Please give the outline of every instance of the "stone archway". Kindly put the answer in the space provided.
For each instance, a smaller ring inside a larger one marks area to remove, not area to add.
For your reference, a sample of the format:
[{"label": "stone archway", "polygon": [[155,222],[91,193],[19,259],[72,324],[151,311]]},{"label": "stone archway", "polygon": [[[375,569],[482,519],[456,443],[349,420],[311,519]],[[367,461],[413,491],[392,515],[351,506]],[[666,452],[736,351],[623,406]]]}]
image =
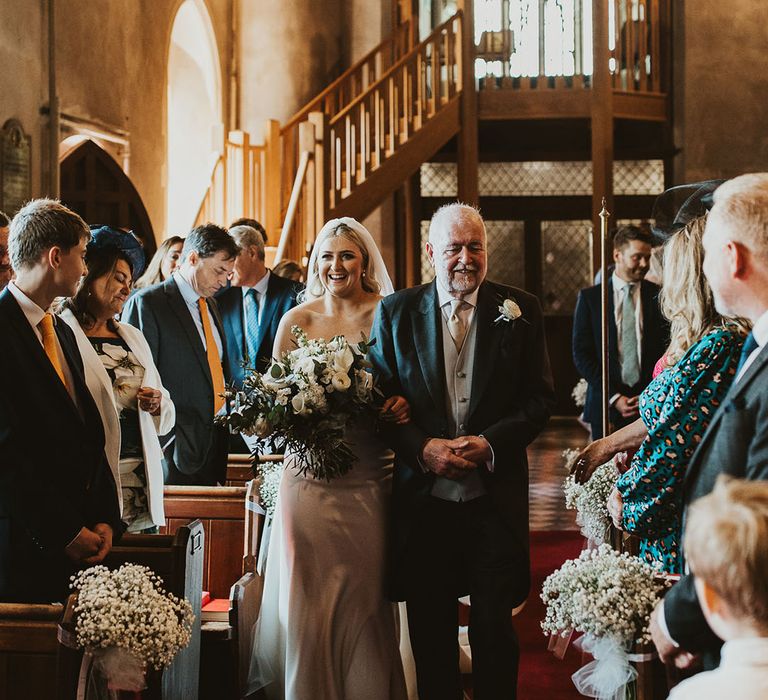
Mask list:
[{"label": "stone archway", "polygon": [[133,184],[117,162],[93,140],[81,137],[74,137],[63,142],[60,152],[60,198],[63,203],[77,213],[89,224],[106,224],[114,227],[130,229],[143,243],[148,260],[155,253],[156,245],[151,223],[141,199]]}]

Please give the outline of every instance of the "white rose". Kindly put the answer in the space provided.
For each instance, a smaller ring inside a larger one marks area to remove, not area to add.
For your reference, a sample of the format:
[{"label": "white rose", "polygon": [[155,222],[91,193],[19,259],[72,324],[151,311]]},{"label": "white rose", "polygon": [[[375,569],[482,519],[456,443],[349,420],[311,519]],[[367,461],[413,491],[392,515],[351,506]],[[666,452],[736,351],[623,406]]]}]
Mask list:
[{"label": "white rose", "polygon": [[309,376],[314,375],[315,367],[315,361],[310,357],[302,357],[297,360],[294,364],[294,372],[301,372]]},{"label": "white rose", "polygon": [[522,315],[521,309],[515,301],[511,299],[505,299],[500,310],[502,314],[506,317],[511,320],[515,320]]},{"label": "white rose", "polygon": [[261,416],[254,423],[253,432],[260,438],[264,438],[268,436],[272,431],[272,427],[269,421],[265,417]]},{"label": "white rose", "polygon": [[279,405],[286,406],[290,395],[290,389],[282,389],[277,392],[276,400]]},{"label": "white rose", "polygon": [[351,381],[348,375],[344,373],[339,372],[333,376],[332,380],[332,384],[334,388],[338,391],[346,391],[351,385]]},{"label": "white rose", "polygon": [[294,396],[291,400],[291,404],[294,410],[297,415],[302,415],[308,412],[308,408],[306,405],[304,394],[301,392]]},{"label": "white rose", "polygon": [[347,373],[354,362],[354,356],[349,347],[345,345],[343,348],[334,353],[333,360],[334,369],[338,372]]}]

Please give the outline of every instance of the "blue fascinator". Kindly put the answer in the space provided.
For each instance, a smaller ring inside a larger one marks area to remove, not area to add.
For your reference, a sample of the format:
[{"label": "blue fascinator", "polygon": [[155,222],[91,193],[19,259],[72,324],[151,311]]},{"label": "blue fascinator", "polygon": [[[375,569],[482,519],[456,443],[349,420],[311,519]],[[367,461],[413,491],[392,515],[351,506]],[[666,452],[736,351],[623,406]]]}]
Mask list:
[{"label": "blue fascinator", "polygon": [[86,248],[86,254],[110,248],[115,248],[122,252],[127,258],[132,271],[132,278],[136,279],[144,272],[145,262],[145,253],[141,243],[132,232],[118,229],[103,225],[91,225],[91,239]]}]

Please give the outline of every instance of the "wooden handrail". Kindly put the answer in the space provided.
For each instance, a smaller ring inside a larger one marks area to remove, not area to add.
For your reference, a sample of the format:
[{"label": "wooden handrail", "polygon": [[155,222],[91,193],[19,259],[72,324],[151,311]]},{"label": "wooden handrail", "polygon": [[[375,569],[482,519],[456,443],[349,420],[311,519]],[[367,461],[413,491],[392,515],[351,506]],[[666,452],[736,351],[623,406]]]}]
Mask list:
[{"label": "wooden handrail", "polygon": [[393,60],[395,59],[394,52],[396,42],[404,37],[408,40],[406,44],[410,44],[412,33],[410,20],[406,21],[398,26],[394,33],[360,59],[344,72],[320,93],[307,103],[282,126],[281,130],[282,134],[306,119],[310,112],[317,111],[324,99],[334,92],[337,88],[367,65],[379,54],[383,55],[386,48],[393,47]]},{"label": "wooden handrail", "polygon": [[330,119],[330,125],[333,126],[343,117],[366,98],[369,94],[382,87],[386,81],[411,60],[422,50],[431,43],[446,29],[458,19],[462,17],[462,10],[458,10],[454,15],[444,22],[436,27],[427,38],[414,47],[394,64],[374,83]]},{"label": "wooden handrail", "polygon": [[276,263],[281,261],[287,245],[290,232],[296,212],[301,192],[305,179],[310,159],[313,154],[306,150],[301,152],[299,164],[294,181],[288,206],[285,220],[282,228],[279,242],[275,256],[274,262]]}]

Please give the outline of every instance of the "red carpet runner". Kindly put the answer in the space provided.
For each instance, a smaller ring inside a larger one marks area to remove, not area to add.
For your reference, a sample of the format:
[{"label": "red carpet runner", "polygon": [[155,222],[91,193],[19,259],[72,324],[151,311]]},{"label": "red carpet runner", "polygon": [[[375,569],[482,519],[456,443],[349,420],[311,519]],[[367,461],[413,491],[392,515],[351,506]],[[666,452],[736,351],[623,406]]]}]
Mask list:
[{"label": "red carpet runner", "polygon": [[574,700],[582,698],[574,687],[570,677],[581,665],[581,654],[570,646],[564,659],[559,661],[547,648],[548,639],[541,632],[540,623],[544,616],[544,606],[539,596],[544,579],[567,559],[577,557],[582,549],[584,540],[578,531],[537,531],[531,533],[532,582],[531,593],[523,611],[514,619],[521,646],[521,655],[518,694],[519,700]]}]

